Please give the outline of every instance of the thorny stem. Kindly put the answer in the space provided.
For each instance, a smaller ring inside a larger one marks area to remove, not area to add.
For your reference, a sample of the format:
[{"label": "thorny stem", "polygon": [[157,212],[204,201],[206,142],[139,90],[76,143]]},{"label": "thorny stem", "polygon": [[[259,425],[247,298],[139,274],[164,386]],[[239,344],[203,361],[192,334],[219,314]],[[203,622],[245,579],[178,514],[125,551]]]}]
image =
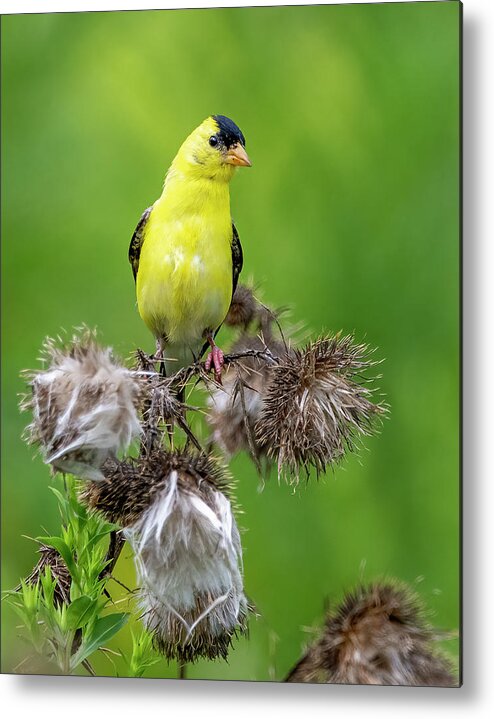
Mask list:
[{"label": "thorny stem", "polygon": [[[140,445],[140,456],[148,455],[159,435],[158,425],[159,419],[159,409],[152,399],[147,398],[145,402],[143,414],[145,433]],[[204,362],[198,360],[192,364],[179,370],[163,380],[170,388],[174,387],[179,393],[194,376],[206,383],[210,380],[206,371]],[[262,350],[245,350],[241,352],[224,354],[224,364],[226,365],[234,363],[241,359],[254,358],[265,361],[273,365],[277,364],[281,361],[266,347]],[[187,444],[192,443],[200,453],[205,451],[201,444],[193,432],[187,420],[184,411],[184,416],[176,416],[174,420],[187,436]],[[136,355],[139,370],[150,376],[157,376],[154,366],[154,358],[149,356],[141,350],[137,348]],[[197,410],[197,408],[182,404],[183,409]],[[169,438],[172,445],[173,430],[168,429]]]},{"label": "thorny stem", "polygon": [[[152,399],[147,399],[144,408],[144,421],[145,431],[140,447],[140,456],[148,454],[160,433],[158,429],[159,411],[157,406]],[[170,388],[174,387],[180,391],[195,376],[206,383],[209,379],[205,369],[205,363],[199,360],[192,364],[179,370],[167,378],[163,378]],[[224,362],[225,366],[246,358],[254,358],[265,361],[273,365],[280,363],[280,358],[276,357],[266,346],[264,350],[245,350],[241,352],[224,354]],[[192,443],[199,452],[204,452],[203,447],[193,432],[185,417],[178,416],[174,419],[187,436],[187,443]],[[154,364],[154,358],[149,356],[138,348],[136,354],[139,370],[151,376],[155,375]],[[196,408],[183,405],[184,409],[196,410]],[[172,432],[168,431],[171,438]]]},{"label": "thorny stem", "polygon": [[[140,456],[148,455],[156,440],[160,433],[158,429],[159,415],[159,408],[152,398],[146,398],[144,405],[143,413],[144,435],[140,445]],[[174,388],[180,394],[189,381],[195,376],[205,383],[211,381],[206,371],[204,362],[198,360],[190,365],[179,370],[168,377],[162,378],[168,389]],[[224,355],[224,364],[226,365],[234,363],[241,359],[252,358],[265,361],[272,365],[279,364],[280,358],[275,356],[266,345],[263,350],[248,350]],[[135,353],[138,366],[138,371],[150,377],[157,377],[158,373],[154,370],[155,358],[146,354],[142,349],[137,349]],[[174,420],[187,436],[187,443],[192,443],[200,453],[204,450],[188,423],[184,412],[184,416],[176,415]],[[181,401],[182,410],[197,410],[198,408],[188,406]],[[172,432],[169,427],[168,431],[171,445],[172,443]]]},{"label": "thorny stem", "polygon": [[[239,360],[251,357],[266,361],[272,364],[278,364],[281,360],[276,356],[266,347],[264,350],[247,350],[240,352],[228,354],[224,354],[224,364],[227,365],[235,362]],[[205,363],[200,360],[190,365],[179,370],[169,378],[171,383],[183,386],[190,380],[192,376],[197,375],[204,380],[207,376],[205,369]]]},{"label": "thorny stem", "polygon": [[273,364],[278,364],[281,360],[276,356],[267,348],[263,350],[245,350],[241,352],[236,353],[232,353],[224,356],[225,364],[237,361],[237,360],[249,357],[255,357],[253,358],[263,359]]}]

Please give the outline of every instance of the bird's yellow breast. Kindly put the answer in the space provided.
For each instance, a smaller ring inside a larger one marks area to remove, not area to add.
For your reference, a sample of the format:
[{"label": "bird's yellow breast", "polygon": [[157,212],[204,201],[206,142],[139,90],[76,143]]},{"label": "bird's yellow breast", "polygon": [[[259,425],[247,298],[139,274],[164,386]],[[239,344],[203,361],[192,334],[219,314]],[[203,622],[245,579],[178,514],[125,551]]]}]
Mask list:
[{"label": "bird's yellow breast", "polygon": [[195,348],[201,346],[205,330],[215,330],[223,321],[229,309],[232,291],[232,262],[231,245],[232,231],[228,190],[226,184],[222,192],[217,190],[213,193],[197,190],[196,197],[165,194],[154,206],[146,225],[137,278],[137,299],[139,311],[143,320],[156,337],[162,337],[172,344],[182,344]]}]

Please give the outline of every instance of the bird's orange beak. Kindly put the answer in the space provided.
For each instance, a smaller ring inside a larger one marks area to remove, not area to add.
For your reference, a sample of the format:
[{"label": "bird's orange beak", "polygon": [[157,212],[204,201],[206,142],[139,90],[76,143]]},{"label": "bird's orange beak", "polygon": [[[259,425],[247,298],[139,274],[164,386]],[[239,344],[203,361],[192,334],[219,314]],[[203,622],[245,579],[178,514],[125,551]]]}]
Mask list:
[{"label": "bird's orange beak", "polygon": [[252,164],[245,150],[241,144],[235,144],[227,151],[226,158],[226,162],[235,166],[251,166]]}]

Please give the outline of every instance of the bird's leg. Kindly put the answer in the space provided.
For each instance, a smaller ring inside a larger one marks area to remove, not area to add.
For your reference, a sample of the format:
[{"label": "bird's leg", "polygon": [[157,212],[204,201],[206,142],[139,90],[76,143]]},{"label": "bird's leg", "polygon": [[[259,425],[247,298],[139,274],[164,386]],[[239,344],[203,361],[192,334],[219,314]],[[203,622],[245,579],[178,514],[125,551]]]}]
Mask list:
[{"label": "bird's leg", "polygon": [[159,372],[161,376],[166,377],[166,368],[164,360],[163,362],[164,354],[164,341],[162,337],[156,338],[156,350],[154,358],[156,361],[160,361],[159,368]]},{"label": "bird's leg", "polygon": [[215,381],[222,385],[221,374],[224,363],[224,355],[222,351],[215,343],[212,332],[206,332],[206,338],[211,348],[210,353],[206,359],[205,366],[206,371],[209,372],[212,366],[214,367],[214,373]]},{"label": "bird's leg", "polygon": [[149,357],[155,363],[161,360],[163,356],[163,343],[161,338],[156,338],[155,347],[156,345],[155,353]]}]

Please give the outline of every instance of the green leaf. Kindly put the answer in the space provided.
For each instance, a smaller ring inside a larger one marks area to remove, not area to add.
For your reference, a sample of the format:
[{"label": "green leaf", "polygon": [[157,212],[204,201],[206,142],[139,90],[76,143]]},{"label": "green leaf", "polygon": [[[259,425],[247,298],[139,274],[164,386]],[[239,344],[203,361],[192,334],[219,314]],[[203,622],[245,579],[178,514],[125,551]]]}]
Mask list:
[{"label": "green leaf", "polygon": [[114,613],[98,619],[95,624],[89,636],[84,638],[82,645],[72,659],[71,664],[72,669],[73,669],[111,638],[124,626],[128,618],[128,614],[122,613]]},{"label": "green leaf", "polygon": [[144,629],[138,637],[132,631],[132,653],[130,661],[126,660],[129,666],[130,675],[134,677],[142,677],[147,669],[160,661],[161,657],[157,656],[152,647],[152,635]]},{"label": "green leaf", "polygon": [[79,573],[72,554],[67,544],[59,537],[38,537],[37,540],[42,543],[52,547],[57,550],[65,562],[73,580],[78,583],[79,579]]},{"label": "green leaf", "polygon": [[70,630],[75,630],[85,626],[92,618],[97,602],[86,595],[83,595],[75,600],[68,606],[67,613],[67,628]]},{"label": "green leaf", "polygon": [[58,501],[61,508],[65,510],[66,510],[68,503],[68,502],[65,496],[56,488],[52,486],[49,486],[49,488],[55,495]]},{"label": "green leaf", "polygon": [[74,514],[80,519],[86,522],[88,519],[88,514],[87,510],[84,505],[81,504],[76,496],[74,496],[69,499],[70,506]]},{"label": "green leaf", "polygon": [[53,605],[55,587],[57,583],[57,580],[53,578],[50,566],[46,566],[43,574],[41,575],[40,580],[42,589],[42,593],[44,602],[48,608]]},{"label": "green leaf", "polygon": [[19,617],[22,621],[25,626],[27,626],[29,622],[29,617],[24,605],[16,602],[10,601],[9,604],[12,609]]},{"label": "green leaf", "polygon": [[35,615],[39,610],[40,589],[38,584],[28,584],[22,579],[21,584],[22,601],[27,612],[31,615]]},{"label": "green leaf", "polygon": [[87,543],[82,550],[89,553],[92,549],[98,542],[106,537],[114,529],[110,528],[111,529],[105,529],[94,535]]}]

